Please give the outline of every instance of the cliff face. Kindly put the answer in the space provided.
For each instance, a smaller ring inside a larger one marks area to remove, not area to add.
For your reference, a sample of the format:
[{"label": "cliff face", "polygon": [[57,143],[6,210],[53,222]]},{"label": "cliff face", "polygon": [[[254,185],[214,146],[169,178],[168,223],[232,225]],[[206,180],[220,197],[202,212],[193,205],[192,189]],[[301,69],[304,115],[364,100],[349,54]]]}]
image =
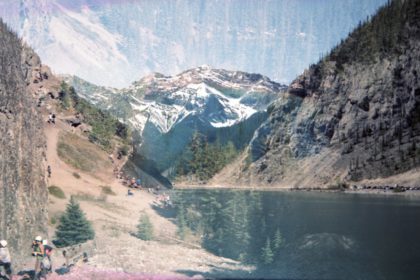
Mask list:
[{"label": "cliff face", "polygon": [[38,83],[37,78],[43,79],[39,74],[41,66],[39,57],[30,49],[24,46],[19,38],[14,34],[0,21],[0,160],[0,237],[7,240],[10,245],[12,257],[18,267],[20,262],[25,256],[29,256],[31,241],[36,235],[45,235],[47,231],[47,205],[48,201],[46,183],[44,174],[45,168],[45,138],[43,132],[43,125],[40,114],[37,110],[37,101],[35,97],[34,83]]},{"label": "cliff face", "polygon": [[285,186],[323,186],[340,180],[359,181],[364,179],[383,178],[410,170],[420,165],[420,14],[420,0],[405,1],[392,1],[368,22],[360,26],[328,56],[309,68],[290,85],[287,94],[279,98],[270,109],[271,113],[268,119],[256,133],[249,147],[249,154],[236,171],[236,178],[240,178],[243,184],[263,184]]}]

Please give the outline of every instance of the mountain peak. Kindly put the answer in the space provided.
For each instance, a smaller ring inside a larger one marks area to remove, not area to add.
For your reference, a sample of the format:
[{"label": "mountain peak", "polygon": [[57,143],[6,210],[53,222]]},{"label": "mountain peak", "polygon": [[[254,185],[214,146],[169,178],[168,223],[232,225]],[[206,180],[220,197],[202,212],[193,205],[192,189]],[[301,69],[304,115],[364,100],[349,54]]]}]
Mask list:
[{"label": "mountain peak", "polygon": [[174,92],[186,87],[191,84],[199,84],[204,83],[217,89],[225,89],[258,92],[278,92],[286,88],[285,86],[270,80],[269,78],[260,74],[250,73],[239,71],[233,71],[222,69],[217,69],[213,68],[208,65],[203,65],[189,69],[175,76],[166,76],[160,73],[152,73],[136,82],[135,81],[129,89],[138,90],[141,88],[147,88],[146,93],[151,92],[155,93],[159,92],[163,93]]}]

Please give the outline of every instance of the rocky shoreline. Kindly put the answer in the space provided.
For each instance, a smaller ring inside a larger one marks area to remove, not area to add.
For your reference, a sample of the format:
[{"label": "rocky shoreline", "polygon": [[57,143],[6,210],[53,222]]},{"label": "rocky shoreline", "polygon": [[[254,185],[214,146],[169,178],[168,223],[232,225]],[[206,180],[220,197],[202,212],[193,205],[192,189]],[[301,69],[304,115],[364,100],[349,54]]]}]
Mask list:
[{"label": "rocky shoreline", "polygon": [[174,186],[174,190],[187,190],[191,189],[214,190],[218,189],[233,190],[242,190],[265,191],[276,191],[299,192],[315,192],[350,193],[373,194],[394,194],[399,195],[403,194],[408,195],[420,195],[420,184],[417,186],[404,186],[396,184],[394,185],[365,185],[367,184],[358,185],[352,184],[351,186],[341,187],[294,187],[269,187],[265,186],[261,187],[241,186],[227,186],[200,184],[194,185],[182,184],[178,184]]}]

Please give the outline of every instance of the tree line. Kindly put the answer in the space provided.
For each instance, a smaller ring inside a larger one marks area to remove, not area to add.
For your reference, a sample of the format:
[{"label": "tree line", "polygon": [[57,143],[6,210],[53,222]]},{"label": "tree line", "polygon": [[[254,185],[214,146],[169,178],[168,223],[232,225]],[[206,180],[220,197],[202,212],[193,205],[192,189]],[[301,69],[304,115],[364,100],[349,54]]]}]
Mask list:
[{"label": "tree line", "polygon": [[225,144],[222,144],[218,141],[213,143],[209,143],[206,136],[197,132],[192,135],[192,139],[181,156],[180,159],[176,165],[176,176],[191,176],[201,181],[206,181],[212,177],[235,158],[239,153],[233,142],[229,141]]},{"label": "tree line", "polygon": [[59,97],[63,108],[67,110],[73,110],[83,116],[83,121],[90,125],[92,127],[88,134],[88,137],[91,142],[96,143],[106,149],[112,149],[112,139],[115,135],[124,141],[127,145],[131,138],[131,133],[129,127],[121,122],[110,114],[99,109],[94,106],[87,101],[77,95],[77,93],[73,87],[62,81]]}]

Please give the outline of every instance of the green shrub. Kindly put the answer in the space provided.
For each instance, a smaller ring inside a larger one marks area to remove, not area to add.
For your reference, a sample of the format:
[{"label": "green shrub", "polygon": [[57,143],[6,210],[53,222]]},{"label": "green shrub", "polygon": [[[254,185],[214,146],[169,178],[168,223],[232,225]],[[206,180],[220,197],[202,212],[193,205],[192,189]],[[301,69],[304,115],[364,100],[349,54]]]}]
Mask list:
[{"label": "green shrub", "polygon": [[139,223],[137,226],[137,232],[136,236],[140,239],[145,240],[152,240],[153,238],[154,232],[153,234],[154,229],[153,228],[153,224],[151,223],[149,218],[147,214],[145,213],[143,213],[140,218]]},{"label": "green shrub", "polygon": [[49,187],[48,188],[49,194],[60,199],[64,199],[66,198],[65,194],[61,188],[57,186],[53,185]]},{"label": "green shrub", "polygon": [[57,222],[57,218],[54,216],[53,215],[50,219],[50,223],[51,225],[55,225]]}]

